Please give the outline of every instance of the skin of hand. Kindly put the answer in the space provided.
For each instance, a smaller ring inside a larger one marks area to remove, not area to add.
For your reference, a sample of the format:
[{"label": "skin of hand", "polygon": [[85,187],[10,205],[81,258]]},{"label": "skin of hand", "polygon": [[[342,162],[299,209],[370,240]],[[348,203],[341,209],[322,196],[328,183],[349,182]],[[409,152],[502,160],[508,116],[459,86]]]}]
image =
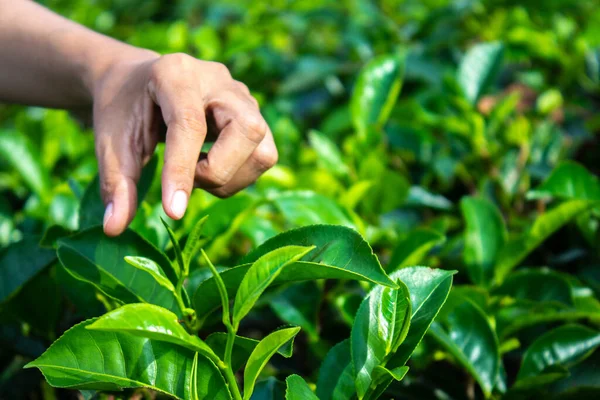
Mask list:
[{"label": "skin of hand", "polygon": [[[101,191],[106,206],[104,229],[107,235],[114,236],[120,234],[135,216],[137,202],[136,185],[143,166],[151,157],[166,125],[165,162],[162,174],[162,203],[166,214],[175,220],[184,216],[190,194],[194,187],[204,189],[220,197],[230,196],[254,182],[259,176],[277,162],[277,152],[271,131],[260,113],[258,104],[244,84],[233,79],[225,65],[213,62],[201,61],[185,54],[157,55],[144,52],[139,58],[116,63],[108,67],[93,87],[96,153],[99,164]],[[208,154],[201,154],[201,147],[208,136],[216,139]]]},{"label": "skin of hand", "polygon": [[[151,157],[159,140],[165,139],[165,162],[162,174],[162,202],[166,215],[179,220],[185,213],[190,195],[194,187],[204,189],[220,197],[229,196],[251,184],[265,171],[277,162],[277,152],[271,131],[260,113],[258,105],[245,85],[233,79],[225,66],[218,63],[198,60],[186,54],[159,55],[150,51],[134,47],[99,34],[55,14],[32,1],[20,0],[0,0],[0,101],[68,109],[87,112],[92,109],[102,197],[105,204],[104,232],[113,237],[124,231],[135,215],[137,203],[136,185],[143,166]],[[200,154],[205,139],[215,141],[208,154]]]}]

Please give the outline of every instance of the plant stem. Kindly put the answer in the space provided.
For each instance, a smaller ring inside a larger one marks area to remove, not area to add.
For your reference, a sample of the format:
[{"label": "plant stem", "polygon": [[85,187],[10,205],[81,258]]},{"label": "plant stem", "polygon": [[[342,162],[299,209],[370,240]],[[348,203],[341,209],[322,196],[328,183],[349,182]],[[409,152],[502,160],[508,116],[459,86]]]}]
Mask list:
[{"label": "plant stem", "polygon": [[227,339],[224,357],[224,361],[226,365],[230,368],[231,366],[231,362],[233,347],[236,335],[235,331],[231,325],[227,325]]},{"label": "plant stem", "polygon": [[220,368],[224,374],[226,380],[229,387],[234,400],[242,400],[242,397],[238,387],[236,379],[230,365],[221,365]]}]

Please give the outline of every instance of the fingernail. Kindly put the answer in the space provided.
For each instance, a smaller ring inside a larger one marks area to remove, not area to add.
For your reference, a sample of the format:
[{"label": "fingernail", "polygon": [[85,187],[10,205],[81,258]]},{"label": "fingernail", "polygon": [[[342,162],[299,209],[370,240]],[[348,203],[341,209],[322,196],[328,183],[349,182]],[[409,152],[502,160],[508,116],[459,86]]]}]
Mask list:
[{"label": "fingernail", "polygon": [[107,224],[113,214],[113,204],[111,201],[106,207],[103,219],[103,226],[105,230],[107,225]]},{"label": "fingernail", "polygon": [[178,218],[182,218],[186,210],[188,199],[186,192],[182,190],[177,190],[173,195],[171,202],[171,210],[174,215]]}]

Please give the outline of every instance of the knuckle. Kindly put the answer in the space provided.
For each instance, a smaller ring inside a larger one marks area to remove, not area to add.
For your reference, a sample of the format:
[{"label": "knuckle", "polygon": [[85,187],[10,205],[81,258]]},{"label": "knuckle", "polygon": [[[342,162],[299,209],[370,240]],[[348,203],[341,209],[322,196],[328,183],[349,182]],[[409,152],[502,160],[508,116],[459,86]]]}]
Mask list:
[{"label": "knuckle", "polygon": [[229,178],[226,173],[224,173],[213,168],[207,163],[199,163],[199,174],[203,182],[208,186],[212,188],[219,188],[225,185],[229,180]]},{"label": "knuckle", "polygon": [[196,108],[192,108],[188,107],[186,108],[182,108],[176,111],[173,122],[181,131],[194,136],[199,132],[203,132],[206,131],[206,122],[203,110]]},{"label": "knuckle", "polygon": [[276,147],[268,147],[258,147],[253,154],[253,158],[255,162],[263,172],[271,168],[277,164],[278,160],[278,153]]},{"label": "knuckle", "polygon": [[235,85],[238,89],[239,90],[245,94],[250,95],[250,91],[247,85],[240,81],[235,80]]},{"label": "knuckle", "polygon": [[267,125],[263,118],[259,115],[247,115],[240,120],[240,125],[243,127],[248,139],[257,144],[261,142],[264,138],[266,134],[267,129]]},{"label": "knuckle", "polygon": [[220,189],[215,189],[210,192],[217,197],[222,199],[230,197],[238,191],[233,191],[222,188],[218,188]]},{"label": "knuckle", "polygon": [[211,66],[217,75],[221,76],[230,77],[231,77],[229,69],[224,64],[217,62],[211,62]]},{"label": "knuckle", "polygon": [[183,71],[188,69],[193,57],[183,53],[174,53],[161,56],[156,62],[152,64],[150,71],[150,81],[156,85],[157,87],[163,79],[165,75],[173,76],[178,75]]},{"label": "knuckle", "polygon": [[162,59],[166,65],[179,67],[182,68],[186,68],[194,58],[184,53],[173,53],[163,56]]}]

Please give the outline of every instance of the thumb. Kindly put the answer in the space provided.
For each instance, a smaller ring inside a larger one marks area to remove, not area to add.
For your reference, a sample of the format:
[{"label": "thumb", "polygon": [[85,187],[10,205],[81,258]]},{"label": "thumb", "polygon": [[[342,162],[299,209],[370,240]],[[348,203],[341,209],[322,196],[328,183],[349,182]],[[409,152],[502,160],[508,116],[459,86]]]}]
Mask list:
[{"label": "thumb", "polygon": [[96,145],[96,153],[99,165],[100,188],[103,201],[106,207],[103,221],[104,233],[109,236],[117,236],[123,232],[135,216],[137,205],[137,191],[136,184],[139,179],[141,171],[141,159],[127,144],[118,139],[127,136],[106,135],[98,134]]}]

